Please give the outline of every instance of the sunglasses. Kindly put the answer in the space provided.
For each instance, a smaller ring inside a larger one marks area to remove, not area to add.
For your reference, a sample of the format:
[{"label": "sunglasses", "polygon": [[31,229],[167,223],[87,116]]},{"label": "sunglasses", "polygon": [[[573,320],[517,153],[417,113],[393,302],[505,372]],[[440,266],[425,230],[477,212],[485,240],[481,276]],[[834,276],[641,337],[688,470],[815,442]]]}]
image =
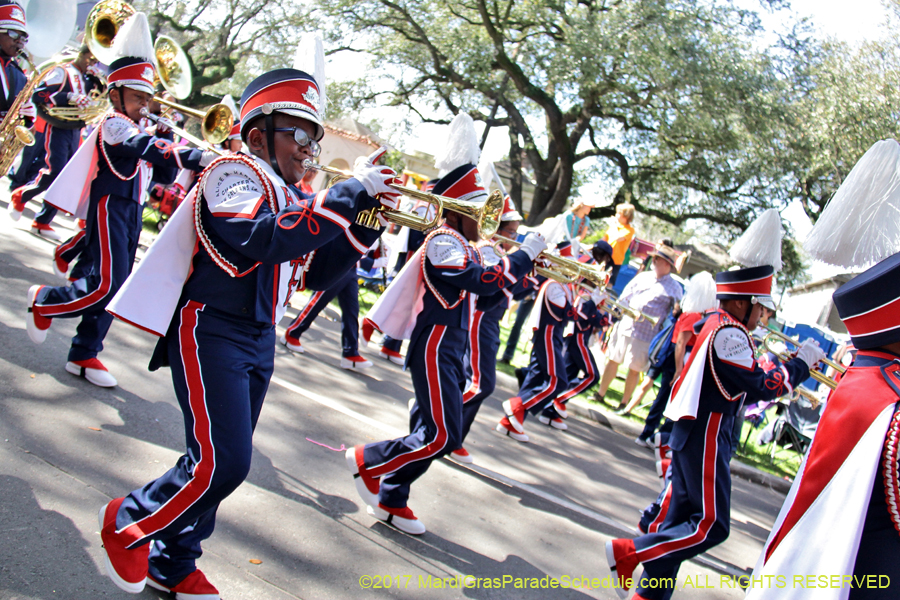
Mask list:
[{"label": "sunglasses", "polygon": [[6,30],[2,33],[4,33],[8,36],[13,40],[16,41],[20,39],[24,42],[28,42],[29,36],[27,33],[15,30]]},{"label": "sunglasses", "polygon": [[274,132],[292,132],[294,141],[301,147],[308,146],[313,157],[318,157],[322,151],[320,145],[307,134],[303,129],[296,127],[291,128],[275,128]]}]

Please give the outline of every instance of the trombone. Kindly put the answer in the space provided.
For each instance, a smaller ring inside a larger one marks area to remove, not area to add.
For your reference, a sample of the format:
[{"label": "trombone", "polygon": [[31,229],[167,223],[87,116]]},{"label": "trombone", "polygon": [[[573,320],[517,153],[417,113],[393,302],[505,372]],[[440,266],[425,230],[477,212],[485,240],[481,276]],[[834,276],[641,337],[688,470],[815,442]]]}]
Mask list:
[{"label": "trombone", "polygon": [[[768,332],[763,339],[762,344],[766,351],[771,352],[775,355],[783,362],[789,361],[792,357],[788,352],[779,352],[774,348],[771,340],[775,338],[785,343],[789,343],[799,348],[800,344],[799,340],[789,337],[783,333],[766,326]],[[838,384],[836,381],[821,371],[815,369],[810,366],[810,377],[832,389],[836,389]],[[847,370],[844,366],[828,358],[823,358],[822,362],[836,371],[843,374]]]},{"label": "trombone", "polygon": [[[371,229],[379,229],[380,225],[377,219],[379,213],[389,221],[419,231],[426,231],[438,226],[441,222],[443,209],[463,215],[477,222],[479,236],[483,239],[488,239],[497,232],[503,207],[503,198],[501,192],[494,190],[484,203],[470,202],[391,184],[390,187],[409,197],[428,202],[436,206],[434,218],[428,220],[411,213],[380,207],[360,212],[357,217],[357,223]],[[329,185],[352,178],[351,173],[319,165],[306,158],[303,164],[304,168],[317,170],[332,175]]]}]

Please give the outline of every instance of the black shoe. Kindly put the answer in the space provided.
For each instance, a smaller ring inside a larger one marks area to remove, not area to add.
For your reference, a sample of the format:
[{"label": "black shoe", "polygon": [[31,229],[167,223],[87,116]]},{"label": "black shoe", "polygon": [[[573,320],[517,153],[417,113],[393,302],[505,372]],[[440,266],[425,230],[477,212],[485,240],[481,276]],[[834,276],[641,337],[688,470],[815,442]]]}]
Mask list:
[{"label": "black shoe", "polygon": [[521,388],[525,378],[526,373],[524,368],[515,368],[515,375],[517,379],[519,388]]}]

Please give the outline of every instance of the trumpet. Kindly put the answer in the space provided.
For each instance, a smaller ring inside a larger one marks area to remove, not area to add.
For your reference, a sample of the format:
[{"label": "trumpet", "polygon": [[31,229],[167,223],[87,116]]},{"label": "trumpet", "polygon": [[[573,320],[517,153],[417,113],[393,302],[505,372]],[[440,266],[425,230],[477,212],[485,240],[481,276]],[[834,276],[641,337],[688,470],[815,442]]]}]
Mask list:
[{"label": "trumpet", "polygon": [[149,119],[155,123],[164,125],[202,150],[212,151],[220,156],[225,156],[226,153],[214,147],[209,143],[196,137],[185,130],[179,127],[169,120],[163,117],[150,113],[147,108],[141,108],[141,115]]},{"label": "trumpet", "polygon": [[[492,192],[484,203],[469,202],[401,186],[389,185],[394,189],[407,196],[434,204],[437,209],[433,218],[429,220],[402,211],[389,209],[382,207],[360,212],[357,218],[357,223],[372,230],[381,227],[376,217],[379,213],[390,222],[420,231],[426,231],[438,226],[441,221],[444,208],[477,221],[479,236],[483,239],[489,239],[498,229],[503,206],[503,197],[499,191]],[[302,165],[307,169],[313,169],[332,175],[329,186],[352,177],[351,173],[319,165],[307,159]]]},{"label": "trumpet", "polygon": [[[769,332],[763,339],[762,343],[765,350],[774,354],[783,362],[789,361],[792,357],[789,353],[776,351],[771,340],[777,339],[785,343],[790,343],[799,348],[800,344],[799,340],[797,340],[767,326]],[[832,389],[836,389],[838,383],[821,371],[812,368],[812,365],[810,368],[810,377]],[[821,362],[832,368],[839,373],[843,373],[847,370],[844,366],[825,357]]]},{"label": "trumpet", "polygon": [[[601,289],[606,286],[609,276],[609,272],[592,265],[580,262],[574,259],[554,255],[544,250],[537,258],[544,259],[564,275],[568,279],[563,283],[572,283],[578,279],[587,279]],[[520,242],[494,233],[493,238],[499,243],[521,246]],[[556,276],[551,278],[560,281]]]},{"label": "trumpet", "polygon": [[201,121],[201,131],[203,139],[212,144],[222,143],[230,134],[234,121],[233,113],[227,105],[221,103],[213,105],[205,111],[193,109],[155,95],[151,100],[197,119]]},{"label": "trumpet", "polygon": [[644,320],[650,322],[655,327],[658,325],[659,317],[653,317],[642,312],[627,305],[623,304],[612,298],[610,296],[603,302],[621,314],[630,318],[634,321]]}]

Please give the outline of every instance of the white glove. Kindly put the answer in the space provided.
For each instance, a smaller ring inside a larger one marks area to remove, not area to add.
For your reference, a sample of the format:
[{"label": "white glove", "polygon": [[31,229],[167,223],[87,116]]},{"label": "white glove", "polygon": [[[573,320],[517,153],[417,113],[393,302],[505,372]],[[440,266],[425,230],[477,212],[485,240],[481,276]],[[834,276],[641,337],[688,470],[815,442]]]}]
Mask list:
[{"label": "white glove", "polygon": [[83,109],[90,105],[91,101],[89,97],[83,94],[76,94],[70,92],[68,95],[68,104],[76,106],[79,108]]},{"label": "white glove", "polygon": [[387,265],[387,258],[381,257],[383,258],[380,258],[374,259],[373,264],[373,269],[382,268],[386,267]]},{"label": "white glove", "polygon": [[204,168],[207,166],[217,158],[220,156],[212,151],[206,150],[202,152],[200,160],[200,166]]},{"label": "white glove", "polygon": [[547,248],[547,243],[541,234],[534,232],[530,232],[525,238],[520,247],[520,250],[525,252],[533,262],[537,256]]},{"label": "white glove", "polygon": [[826,357],[825,353],[814,339],[810,338],[804,340],[797,352],[796,357],[806,363],[810,369],[814,368],[817,363]]},{"label": "white glove", "polygon": [[386,166],[377,166],[373,164],[386,152],[387,147],[381,147],[374,153],[361,162],[355,167],[353,177],[361,182],[369,195],[380,200],[382,205],[391,209],[398,209],[400,193],[388,185],[392,184],[397,185],[401,183],[392,169]]},{"label": "white glove", "polygon": [[603,292],[598,289],[594,289],[591,293],[591,299],[598,308],[606,298],[607,294]]}]

